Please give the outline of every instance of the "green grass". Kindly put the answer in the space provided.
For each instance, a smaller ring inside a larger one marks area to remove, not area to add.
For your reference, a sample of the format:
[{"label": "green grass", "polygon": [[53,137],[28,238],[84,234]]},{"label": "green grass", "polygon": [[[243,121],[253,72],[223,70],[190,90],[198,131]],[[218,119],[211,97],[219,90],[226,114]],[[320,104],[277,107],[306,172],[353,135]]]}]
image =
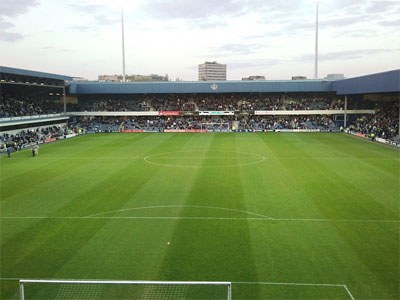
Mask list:
[{"label": "green grass", "polygon": [[[83,136],[42,146],[38,157],[31,157],[29,150],[0,158],[1,168],[1,266],[1,299],[16,299],[18,295],[18,278],[214,281],[233,281],[233,299],[353,299],[399,299],[399,151],[342,134],[248,133],[212,134],[144,134],[102,134]],[[37,290],[36,298],[45,298],[46,289]]]}]

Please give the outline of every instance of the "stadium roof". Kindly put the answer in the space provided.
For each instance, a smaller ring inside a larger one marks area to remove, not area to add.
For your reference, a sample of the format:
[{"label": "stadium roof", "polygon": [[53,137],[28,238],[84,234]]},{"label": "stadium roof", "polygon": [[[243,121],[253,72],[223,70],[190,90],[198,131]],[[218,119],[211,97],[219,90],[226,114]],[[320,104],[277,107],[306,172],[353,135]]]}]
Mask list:
[{"label": "stadium roof", "polygon": [[3,73],[26,76],[41,78],[51,79],[58,80],[69,81],[73,79],[73,77],[68,76],[49,73],[36,71],[27,70],[9,67],[4,66],[0,66],[0,74]]},{"label": "stadium roof", "polygon": [[272,81],[268,80],[264,81],[220,81],[216,82],[212,81],[182,82],[138,82],[122,83],[100,82],[71,82],[69,91],[70,94],[156,94],[170,93],[174,94],[201,93],[282,93],[321,92],[335,92],[340,95],[345,95],[375,93],[385,93],[400,92],[400,69],[391,71],[336,81],[316,80],[290,80]]},{"label": "stadium roof", "polygon": [[276,80],[254,81],[220,81],[216,82],[212,81],[176,82],[136,82],[122,83],[100,82],[84,82],[72,81],[73,77],[62,75],[20,69],[2,66],[0,66],[0,73],[51,79],[56,80],[70,81],[69,90],[69,94],[181,94],[204,93],[302,93],[335,92],[339,95],[366,94],[371,93],[400,93],[400,69],[358,77],[335,81],[319,80]]},{"label": "stadium roof", "polygon": [[265,93],[301,92],[327,92],[332,91],[332,81],[310,80],[305,80],[299,81],[291,80],[289,81],[210,81],[188,82],[143,82],[131,83],[87,82],[72,82],[70,86],[69,93],[74,94],[145,94],[149,93],[153,94],[170,93],[182,94],[195,93],[257,93],[261,92]]},{"label": "stadium roof", "polygon": [[333,82],[333,90],[342,95],[345,94],[360,94],[377,93],[381,93],[400,92],[400,69],[379,73],[337,81]]}]

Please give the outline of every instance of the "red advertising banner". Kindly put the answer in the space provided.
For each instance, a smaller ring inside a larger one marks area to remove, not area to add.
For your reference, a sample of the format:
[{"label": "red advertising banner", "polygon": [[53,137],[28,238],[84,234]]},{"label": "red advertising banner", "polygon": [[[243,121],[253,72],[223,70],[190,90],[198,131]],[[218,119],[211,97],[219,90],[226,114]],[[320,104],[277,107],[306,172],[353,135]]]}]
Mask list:
[{"label": "red advertising banner", "polygon": [[53,142],[57,140],[56,138],[49,138],[51,139],[47,139],[43,142],[45,143],[48,143]]},{"label": "red advertising banner", "polygon": [[208,130],[194,129],[165,129],[164,132],[169,133],[192,133],[196,132],[197,133],[204,132],[208,132]]},{"label": "red advertising banner", "polygon": [[178,116],[180,115],[180,111],[159,111],[159,115],[162,116]]}]

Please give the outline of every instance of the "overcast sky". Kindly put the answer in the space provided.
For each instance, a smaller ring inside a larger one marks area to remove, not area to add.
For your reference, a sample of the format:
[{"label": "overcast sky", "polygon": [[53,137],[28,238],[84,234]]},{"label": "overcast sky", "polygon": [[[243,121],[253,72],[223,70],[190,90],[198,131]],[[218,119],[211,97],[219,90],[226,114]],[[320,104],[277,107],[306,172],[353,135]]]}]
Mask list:
[{"label": "overcast sky", "polygon": [[[121,17],[121,7],[124,7],[126,66],[126,74],[168,74],[171,79],[197,80],[197,65],[207,60],[227,64],[227,80],[236,80],[253,75],[262,75],[269,79],[289,79],[294,75],[304,75],[312,79],[314,75],[315,20],[316,3],[311,0],[108,0],[0,0],[0,65],[94,79],[101,74],[122,74]],[[347,78],[400,68],[400,0],[321,0],[319,6],[319,77],[323,78],[330,73],[344,73]]]}]

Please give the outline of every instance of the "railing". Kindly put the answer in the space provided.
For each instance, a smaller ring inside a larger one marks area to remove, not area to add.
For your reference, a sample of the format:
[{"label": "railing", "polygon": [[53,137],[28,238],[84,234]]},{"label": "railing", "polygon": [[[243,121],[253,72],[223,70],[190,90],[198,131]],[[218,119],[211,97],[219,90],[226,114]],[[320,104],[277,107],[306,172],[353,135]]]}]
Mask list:
[{"label": "railing", "polygon": [[67,116],[63,113],[57,113],[55,114],[50,114],[34,115],[24,116],[10,117],[0,118],[0,122],[21,121],[31,120],[38,119],[44,119],[49,118],[62,117]]}]

